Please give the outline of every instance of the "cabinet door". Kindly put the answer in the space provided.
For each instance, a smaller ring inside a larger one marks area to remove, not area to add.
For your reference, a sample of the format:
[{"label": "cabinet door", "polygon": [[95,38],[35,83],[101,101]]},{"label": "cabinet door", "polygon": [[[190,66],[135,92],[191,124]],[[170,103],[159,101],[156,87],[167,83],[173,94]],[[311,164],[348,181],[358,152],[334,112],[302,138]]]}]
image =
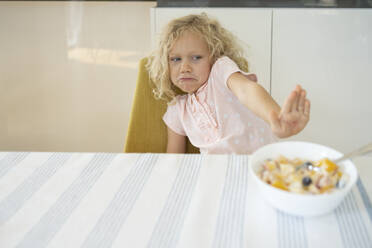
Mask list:
[{"label": "cabinet door", "polygon": [[272,94],[281,104],[296,84],[300,84],[308,91],[308,95],[311,100],[311,119],[307,128],[299,135],[291,139],[304,140],[329,145],[343,152],[349,151],[372,141],[372,31],[371,27],[372,19],[372,9],[280,9],[273,12]]},{"label": "cabinet door", "polygon": [[242,41],[245,46],[250,66],[250,71],[257,74],[259,83],[269,91],[270,87],[271,33],[271,20],[272,10],[266,9],[230,8],[154,8],[151,10],[152,30],[152,37],[154,37],[152,44],[155,45],[162,28],[172,19],[193,13],[199,13],[203,12],[207,13],[210,17],[215,18],[227,29],[237,36]]}]

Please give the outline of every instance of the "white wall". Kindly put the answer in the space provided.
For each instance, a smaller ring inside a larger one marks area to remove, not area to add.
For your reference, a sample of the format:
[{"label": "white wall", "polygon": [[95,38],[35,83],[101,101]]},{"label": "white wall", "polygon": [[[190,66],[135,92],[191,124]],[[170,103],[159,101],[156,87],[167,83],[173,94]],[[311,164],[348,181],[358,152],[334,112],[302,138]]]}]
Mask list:
[{"label": "white wall", "polygon": [[150,8],[155,6],[156,2],[126,2],[42,1],[38,2],[34,1],[0,1],[0,150],[67,151],[122,152],[123,148],[137,75],[137,62],[150,51]]}]

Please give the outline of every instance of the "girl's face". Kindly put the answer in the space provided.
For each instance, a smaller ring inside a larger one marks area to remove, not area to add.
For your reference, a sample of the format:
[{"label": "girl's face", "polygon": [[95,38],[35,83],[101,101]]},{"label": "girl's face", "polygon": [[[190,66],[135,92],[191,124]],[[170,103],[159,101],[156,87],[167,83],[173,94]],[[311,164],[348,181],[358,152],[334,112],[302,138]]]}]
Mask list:
[{"label": "girl's face", "polygon": [[211,62],[209,58],[210,53],[207,44],[202,37],[194,32],[189,31],[185,31],[174,43],[169,53],[168,63],[169,65],[170,75],[172,83],[185,92],[189,93],[193,93],[199,89],[208,79],[211,68]]}]

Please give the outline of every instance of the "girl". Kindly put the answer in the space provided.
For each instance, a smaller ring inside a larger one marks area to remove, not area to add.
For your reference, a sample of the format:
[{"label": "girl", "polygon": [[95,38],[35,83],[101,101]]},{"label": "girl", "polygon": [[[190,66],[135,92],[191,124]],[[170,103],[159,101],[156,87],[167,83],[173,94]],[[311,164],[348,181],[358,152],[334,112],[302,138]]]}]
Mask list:
[{"label": "girl", "polygon": [[[285,138],[299,133],[309,121],[310,103],[306,98],[306,92],[298,85],[286,100],[282,108],[277,104],[264,88],[257,84],[256,75],[247,73],[248,65],[243,55],[243,49],[239,46],[235,37],[215,20],[210,19],[204,12],[201,15],[190,15],[171,21],[166,27],[160,40],[158,48],[150,58],[147,67],[151,80],[156,84],[155,97],[169,100],[168,107],[163,119],[168,129],[168,136],[167,153],[184,153],[186,148],[186,135],[194,146],[200,148],[200,153],[230,153],[249,154],[264,145],[275,141],[279,138]],[[177,88],[188,94],[175,95]]]}]

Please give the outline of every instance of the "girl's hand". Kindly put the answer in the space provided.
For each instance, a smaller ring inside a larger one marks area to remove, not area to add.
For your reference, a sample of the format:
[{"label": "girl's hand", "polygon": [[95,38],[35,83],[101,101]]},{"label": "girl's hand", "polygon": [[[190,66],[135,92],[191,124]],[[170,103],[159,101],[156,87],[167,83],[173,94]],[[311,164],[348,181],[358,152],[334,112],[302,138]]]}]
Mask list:
[{"label": "girl's hand", "polygon": [[306,97],[306,91],[301,88],[301,86],[297,85],[294,91],[293,90],[286,100],[279,114],[274,111],[272,111],[270,115],[270,122],[272,130],[275,135],[280,138],[284,138],[289,137],[298,133],[306,126],[309,120],[310,112],[310,101]]}]

